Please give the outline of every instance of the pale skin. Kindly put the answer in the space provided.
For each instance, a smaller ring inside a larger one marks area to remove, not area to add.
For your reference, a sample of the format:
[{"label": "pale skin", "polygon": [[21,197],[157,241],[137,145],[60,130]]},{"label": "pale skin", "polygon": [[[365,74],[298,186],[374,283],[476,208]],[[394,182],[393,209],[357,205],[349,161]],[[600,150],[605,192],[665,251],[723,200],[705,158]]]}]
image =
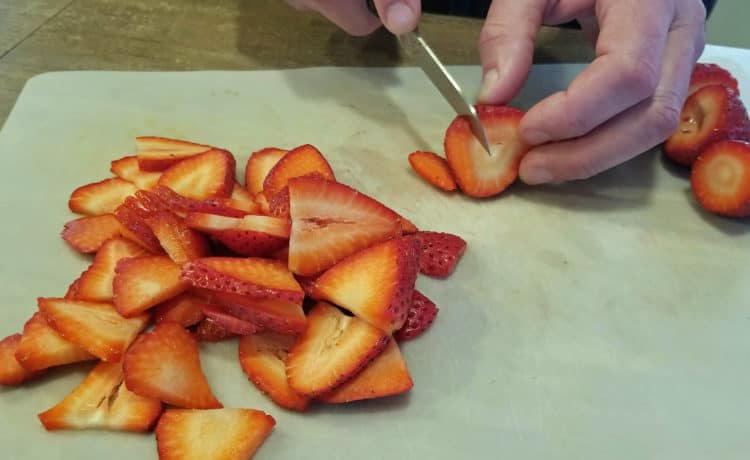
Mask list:
[{"label": "pale skin", "polygon": [[[531,66],[535,37],[542,24],[555,25],[578,19],[587,38],[595,45],[596,57],[567,88],[540,101],[528,110],[521,123],[521,134],[532,148],[521,163],[520,178],[528,184],[556,183],[589,178],[631,159],[664,141],[677,127],[682,106],[686,98],[691,71],[704,49],[706,12],[701,0],[494,0],[481,31],[478,45],[483,71],[483,81],[477,102],[491,104],[506,104],[514,97],[524,84]],[[360,36],[370,34],[382,25],[395,34],[407,33],[417,25],[421,11],[420,0],[374,0],[382,22],[367,10],[363,0],[287,0],[293,6],[318,11],[349,34]]]}]

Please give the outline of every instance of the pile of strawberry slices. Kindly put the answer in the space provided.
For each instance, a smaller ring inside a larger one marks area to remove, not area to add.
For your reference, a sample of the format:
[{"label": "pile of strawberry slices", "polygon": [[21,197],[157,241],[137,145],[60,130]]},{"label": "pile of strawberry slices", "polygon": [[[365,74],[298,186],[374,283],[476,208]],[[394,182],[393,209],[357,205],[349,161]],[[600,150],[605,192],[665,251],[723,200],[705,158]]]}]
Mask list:
[{"label": "pile of strawberry slices", "polygon": [[72,283],[64,297],[39,297],[38,307],[20,332],[0,341],[0,385],[19,385],[44,374],[47,369],[87,361],[93,364],[91,372],[70,395],[37,416],[47,430],[104,430],[154,433],[161,459],[245,459],[251,457],[275,428],[275,418],[252,408],[226,408],[216,397],[201,366],[200,342],[238,340],[238,363],[255,386],[282,409],[302,412],[315,402],[332,404],[387,397],[411,391],[414,383],[398,344],[424,334],[439,312],[435,304],[414,288],[419,274],[437,278],[450,277],[466,249],[466,242],[456,235],[422,230],[386,205],[336,180],[333,170],[319,150],[308,144],[289,150],[269,148],[252,153],[245,168],[244,186],[237,180],[235,155],[214,146],[158,137],[137,138],[137,154],[110,162],[112,177],[75,189],[69,199],[70,210],[83,216],[65,224],[61,237],[77,252],[93,255],[90,266]]}]

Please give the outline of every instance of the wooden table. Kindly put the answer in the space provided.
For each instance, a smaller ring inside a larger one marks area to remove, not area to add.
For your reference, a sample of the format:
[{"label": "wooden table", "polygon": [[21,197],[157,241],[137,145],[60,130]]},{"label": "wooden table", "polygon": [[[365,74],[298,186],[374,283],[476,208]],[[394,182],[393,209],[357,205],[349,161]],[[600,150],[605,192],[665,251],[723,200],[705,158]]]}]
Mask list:
[{"label": "wooden table", "polygon": [[[143,0],[0,0],[0,125],[4,122],[25,82],[34,75],[45,72],[67,70],[242,70],[320,66],[388,66],[409,64],[409,60],[401,56],[392,36],[382,30],[366,38],[349,37],[315,13],[299,13],[280,0],[169,0],[157,2]],[[446,64],[475,64],[479,63],[476,44],[482,20],[425,15],[420,29]],[[575,31],[544,27],[539,36],[535,62],[582,62],[593,58],[592,50]]]}]

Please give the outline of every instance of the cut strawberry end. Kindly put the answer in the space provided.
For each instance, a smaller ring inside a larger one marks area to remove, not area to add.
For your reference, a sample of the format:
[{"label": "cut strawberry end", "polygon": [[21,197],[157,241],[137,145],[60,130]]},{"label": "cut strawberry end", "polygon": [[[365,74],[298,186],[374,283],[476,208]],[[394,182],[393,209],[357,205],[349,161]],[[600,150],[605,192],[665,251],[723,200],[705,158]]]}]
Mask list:
[{"label": "cut strawberry end", "polygon": [[407,320],[403,327],[394,333],[393,338],[400,342],[414,339],[420,336],[431,326],[439,311],[436,305],[419,291],[415,290],[412,298],[412,302],[407,315]]},{"label": "cut strawberry end", "polygon": [[453,174],[446,160],[432,152],[417,151],[411,153],[408,158],[411,166],[416,173],[431,185],[444,191],[454,191],[457,187]]},{"label": "cut strawberry end", "polygon": [[750,143],[734,141],[723,141],[712,145],[700,155],[693,166],[691,177],[692,189],[697,199],[706,210],[729,217],[750,217]]}]

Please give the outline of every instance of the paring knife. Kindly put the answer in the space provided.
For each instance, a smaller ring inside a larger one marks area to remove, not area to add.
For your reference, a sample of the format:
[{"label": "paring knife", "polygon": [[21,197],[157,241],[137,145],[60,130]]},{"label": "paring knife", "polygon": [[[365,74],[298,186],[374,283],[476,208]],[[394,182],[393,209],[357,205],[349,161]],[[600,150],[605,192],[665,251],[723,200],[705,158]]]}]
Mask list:
[{"label": "paring knife", "polygon": [[[414,31],[397,37],[401,45],[408,55],[415,59],[425,73],[446,100],[458,114],[466,117],[470,124],[472,131],[487,152],[491,156],[489,145],[486,134],[473,105],[467,102],[460,87],[419,33],[416,27]],[[372,14],[378,16],[373,0],[366,0],[367,7]]]}]

